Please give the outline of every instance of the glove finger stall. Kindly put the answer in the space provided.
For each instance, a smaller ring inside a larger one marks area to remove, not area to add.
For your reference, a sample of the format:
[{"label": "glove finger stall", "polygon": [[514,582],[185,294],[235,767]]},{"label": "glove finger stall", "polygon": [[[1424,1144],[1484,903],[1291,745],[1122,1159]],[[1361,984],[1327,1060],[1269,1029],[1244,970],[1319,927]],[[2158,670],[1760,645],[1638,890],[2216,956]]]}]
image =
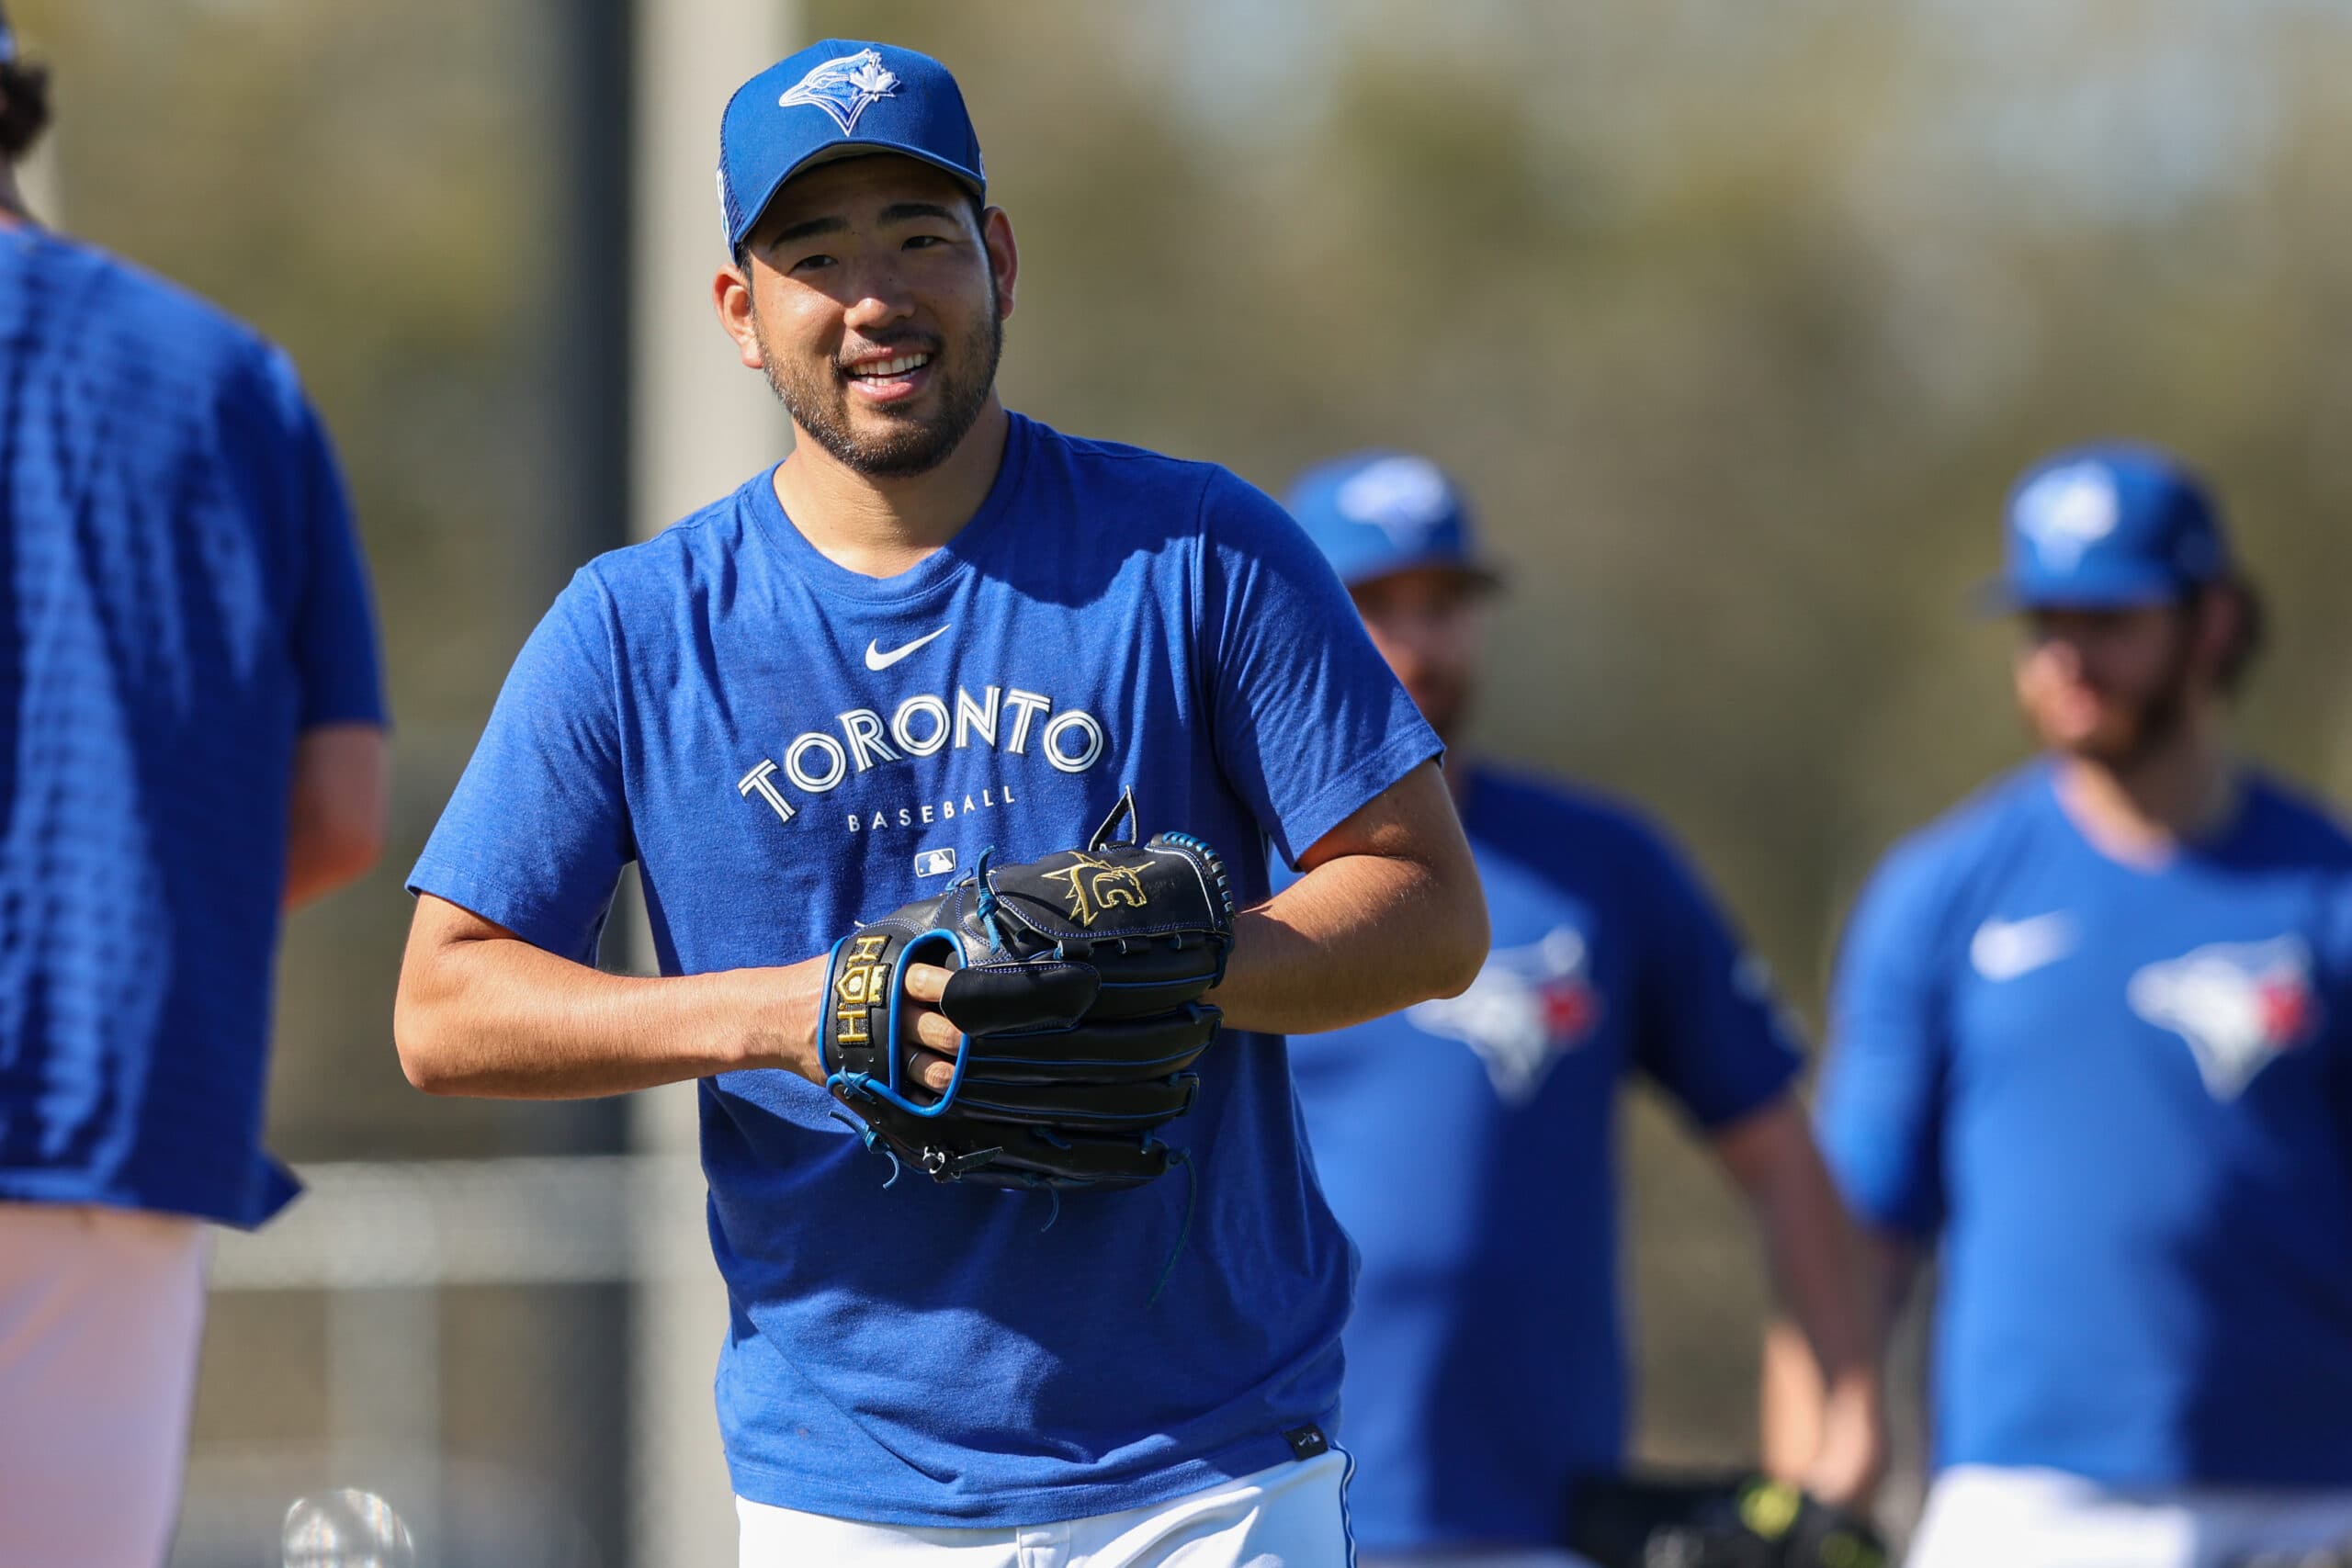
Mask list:
[{"label": "glove finger stall", "polygon": [[1074,963],[984,961],[959,968],[947,982],[940,1007],[947,1018],[967,1035],[1068,1028],[1088,1015],[1100,992],[1100,976],[1091,966]]},{"label": "glove finger stall", "polygon": [[964,1050],[965,1083],[1114,1083],[1161,1077],[1188,1067],[1215,1038],[1222,1020],[1217,1009],[1189,1003],[1183,1008],[1141,1019],[1093,1021],[1066,1031],[978,1036],[968,1040]]}]

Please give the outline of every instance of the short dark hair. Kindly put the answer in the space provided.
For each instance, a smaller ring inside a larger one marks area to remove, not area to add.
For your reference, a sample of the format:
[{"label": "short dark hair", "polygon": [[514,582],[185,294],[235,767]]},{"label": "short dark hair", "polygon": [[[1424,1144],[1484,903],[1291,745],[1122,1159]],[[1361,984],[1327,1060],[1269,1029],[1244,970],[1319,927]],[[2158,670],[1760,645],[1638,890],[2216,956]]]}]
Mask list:
[{"label": "short dark hair", "polygon": [[2251,581],[2242,576],[2233,576],[2200,590],[2202,595],[2222,591],[2233,594],[2239,604],[2237,634],[2230,649],[2225,653],[2216,674],[2222,692],[2233,696],[2238,694],[2252,667],[2267,645],[2269,630],[2267,601]]},{"label": "short dark hair", "polygon": [[46,67],[7,59],[0,62],[0,157],[13,162],[24,156],[42,135],[50,123],[49,73]]}]

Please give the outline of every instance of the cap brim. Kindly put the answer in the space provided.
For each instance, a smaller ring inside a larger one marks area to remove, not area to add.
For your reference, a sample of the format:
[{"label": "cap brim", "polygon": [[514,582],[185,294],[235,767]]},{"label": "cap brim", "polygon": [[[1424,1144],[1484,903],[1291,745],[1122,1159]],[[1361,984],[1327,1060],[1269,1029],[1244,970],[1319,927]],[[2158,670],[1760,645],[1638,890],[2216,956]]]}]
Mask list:
[{"label": "cap brim", "polygon": [[794,178],[820,165],[867,156],[895,154],[933,166],[951,175],[984,202],[986,197],[985,182],[969,171],[917,147],[882,140],[849,138],[829,142],[783,171],[745,210],[746,216],[741,230],[729,237],[730,248],[740,247],[759,222],[782,189]]},{"label": "cap brim", "polygon": [[1488,565],[1447,558],[1391,560],[1371,564],[1362,569],[1341,574],[1344,585],[1352,589],[1385,579],[1422,571],[1441,573],[1457,580],[1483,592],[1499,592],[1507,581],[1499,570]]},{"label": "cap brim", "polygon": [[1977,615],[1991,618],[2043,610],[2127,610],[2159,606],[2177,602],[2191,585],[2168,580],[2037,585],[2020,584],[2007,577],[1997,577],[1978,584],[1970,598]]}]

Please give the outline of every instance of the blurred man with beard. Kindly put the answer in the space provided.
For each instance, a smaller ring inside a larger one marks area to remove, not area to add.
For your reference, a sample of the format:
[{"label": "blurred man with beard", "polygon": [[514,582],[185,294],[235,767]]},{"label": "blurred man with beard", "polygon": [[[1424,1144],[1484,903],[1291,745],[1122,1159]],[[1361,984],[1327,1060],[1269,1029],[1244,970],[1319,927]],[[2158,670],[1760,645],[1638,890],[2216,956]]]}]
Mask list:
[{"label": "blurred man with beard", "polygon": [[[2259,601],[2233,563],[2217,511],[2202,485],[2167,456],[2141,446],[2102,446],[2060,454],[2028,472],[2011,496],[2003,598],[2019,617],[2017,698],[2045,754],[1892,852],[1860,902],[1843,945],[1820,1123],[1833,1168],[1875,1239],[1877,1305],[1890,1314],[1921,1258],[1941,1249],[1933,1396],[1936,1478],[1911,1561],[1921,1568],[2198,1568],[2352,1539],[2352,841],[2332,818],[2232,752],[2227,712],[2259,639]],[[1809,1378],[1790,1345],[1775,1344],[1768,1389],[1774,1427],[1802,1443]]]},{"label": "blurred man with beard", "polygon": [[1615,1111],[1627,1080],[1646,1075],[1678,1104],[1748,1200],[1781,1297],[1809,1336],[1838,1392],[1820,1444],[1790,1470],[1835,1502],[1865,1492],[1879,1463],[1878,1401],[1851,1292],[1849,1233],[1792,1089],[1802,1059],[1762,976],[1692,869],[1656,826],[1620,804],[1466,753],[1462,744],[1479,672],[1486,604],[1498,579],[1472,544],[1468,509],[1449,477],[1420,456],[1374,451],[1317,467],[1295,482],[1287,502],[1348,587],[1376,646],[1451,750],[1447,772],[1478,866],[1494,937],[1479,978],[1465,994],[1292,1043],[1302,1105],[1324,1189],[1362,1255],[1356,1313],[1347,1331],[1346,1438],[1360,1462],[1353,1514],[1368,1562],[1429,1568],[1557,1568],[1578,1562],[1565,1547],[1623,1534],[1623,1516],[1647,1505],[1623,1495],[1630,1405],[1618,1265]]}]

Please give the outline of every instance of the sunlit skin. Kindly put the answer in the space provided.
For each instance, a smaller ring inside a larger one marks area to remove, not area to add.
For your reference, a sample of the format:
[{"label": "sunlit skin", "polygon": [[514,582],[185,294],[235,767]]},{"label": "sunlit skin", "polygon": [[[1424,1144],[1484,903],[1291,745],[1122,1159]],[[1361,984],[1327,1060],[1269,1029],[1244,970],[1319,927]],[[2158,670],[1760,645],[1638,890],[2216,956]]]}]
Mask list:
[{"label": "sunlit skin", "polygon": [[[858,570],[889,576],[951,537],[983,500],[1001,454],[1006,418],[993,386],[1002,323],[1012,311],[1018,261],[1009,218],[992,207],[976,218],[966,188],[942,171],[915,160],[880,153],[821,165],[788,182],[746,240],[742,263],[719,268],[713,284],[714,305],[745,367],[763,371],[793,418],[797,444],[775,478],[779,497],[796,519],[848,519],[836,537],[811,536],[813,545]],[[865,374],[905,355],[926,355],[927,363],[888,375]],[[823,504],[795,506],[803,494]]]},{"label": "sunlit skin", "polygon": [[1373,642],[1424,716],[1450,747],[1456,742],[1475,694],[1476,672],[1484,650],[1487,618],[1484,603],[1492,591],[1486,578],[1443,567],[1422,567],[1391,573],[1359,583],[1351,591]]}]

